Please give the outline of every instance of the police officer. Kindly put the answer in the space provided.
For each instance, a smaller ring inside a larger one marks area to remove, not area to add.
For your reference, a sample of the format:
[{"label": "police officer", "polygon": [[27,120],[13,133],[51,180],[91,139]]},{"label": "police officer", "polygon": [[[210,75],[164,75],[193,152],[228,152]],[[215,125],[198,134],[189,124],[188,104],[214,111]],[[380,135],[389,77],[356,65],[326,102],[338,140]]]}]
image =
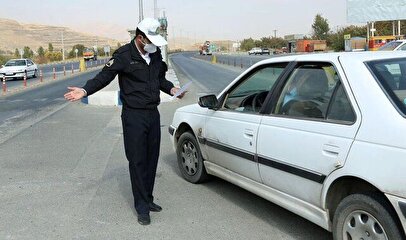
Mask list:
[{"label": "police officer", "polygon": [[160,90],[170,95],[174,95],[179,89],[164,77],[168,66],[163,62],[161,53],[157,46],[165,46],[167,42],[157,31],[160,24],[156,19],[146,18],[138,24],[135,38],[129,43],[116,50],[112,57],[99,74],[86,83],[83,88],[73,87],[68,87],[69,91],[63,96],[70,101],[75,101],[92,94],[106,86],[118,75],[120,90],[120,97],[123,105],[121,118],[122,122],[125,152],[128,162],[135,207],[138,215],[138,222],[143,225],[150,225],[150,211],[160,212],[162,208],[153,202],[153,191],[159,152],[161,135],[160,128],[160,117],[157,107],[160,102]]}]

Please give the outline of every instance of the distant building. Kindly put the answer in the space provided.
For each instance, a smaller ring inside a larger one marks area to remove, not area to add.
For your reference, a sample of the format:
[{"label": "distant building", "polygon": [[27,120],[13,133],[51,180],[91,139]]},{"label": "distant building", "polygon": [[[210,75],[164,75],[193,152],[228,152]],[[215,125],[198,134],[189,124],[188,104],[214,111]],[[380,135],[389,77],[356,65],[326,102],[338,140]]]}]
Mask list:
[{"label": "distant building", "polygon": [[351,37],[350,39],[346,39],[344,40],[345,42],[344,47],[345,45],[345,51],[365,51],[367,48],[367,39],[362,37]]},{"label": "distant building", "polygon": [[232,45],[232,51],[236,52],[237,50],[238,52],[241,46],[241,43],[239,42],[234,42]]},{"label": "distant building", "polygon": [[288,41],[287,51],[290,53],[295,52],[296,52],[297,44],[297,40],[305,39],[304,38],[304,34],[293,34],[289,35],[285,35],[284,38],[284,39]]}]

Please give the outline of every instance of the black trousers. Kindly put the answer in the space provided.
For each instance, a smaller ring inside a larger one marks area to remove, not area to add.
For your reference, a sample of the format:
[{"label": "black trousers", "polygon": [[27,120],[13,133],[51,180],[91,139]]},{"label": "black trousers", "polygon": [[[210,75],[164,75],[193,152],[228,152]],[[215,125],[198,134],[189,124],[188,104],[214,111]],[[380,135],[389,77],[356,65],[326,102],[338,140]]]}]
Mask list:
[{"label": "black trousers", "polygon": [[160,115],[158,109],[131,109],[123,106],[122,115],[122,124],[123,128],[124,144],[126,156],[129,162],[129,169],[134,200],[135,208],[138,214],[149,214],[149,203],[153,201],[153,192],[160,147],[161,132],[160,125]]}]

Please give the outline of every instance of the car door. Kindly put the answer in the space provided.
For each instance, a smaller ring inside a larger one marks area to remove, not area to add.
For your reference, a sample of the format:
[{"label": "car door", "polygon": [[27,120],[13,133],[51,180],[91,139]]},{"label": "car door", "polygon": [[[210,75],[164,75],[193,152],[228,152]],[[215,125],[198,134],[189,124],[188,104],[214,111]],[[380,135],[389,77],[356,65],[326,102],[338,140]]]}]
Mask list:
[{"label": "car door", "polygon": [[260,181],[257,162],[255,157],[256,147],[256,140],[261,119],[259,112],[269,92],[273,87],[284,68],[288,64],[267,65],[259,67],[248,74],[234,85],[225,95],[222,102],[222,108],[218,110],[209,110],[205,125],[205,129],[203,129],[208,156],[208,161],[236,173],[256,181]]},{"label": "car door", "polygon": [[339,65],[338,60],[334,63],[322,62],[298,63],[288,76],[278,95],[274,100],[275,104],[271,106],[270,113],[262,119],[259,129],[257,148],[260,175],[264,184],[269,186],[293,197],[319,206],[321,200],[320,196],[325,178],[334,170],[343,166],[352,143],[360,124],[360,114],[356,112],[354,99],[350,98],[348,87],[340,76],[345,76],[337,70]]},{"label": "car door", "polygon": [[27,71],[28,75],[33,75],[34,73],[35,68],[34,64],[31,60],[27,60]]}]

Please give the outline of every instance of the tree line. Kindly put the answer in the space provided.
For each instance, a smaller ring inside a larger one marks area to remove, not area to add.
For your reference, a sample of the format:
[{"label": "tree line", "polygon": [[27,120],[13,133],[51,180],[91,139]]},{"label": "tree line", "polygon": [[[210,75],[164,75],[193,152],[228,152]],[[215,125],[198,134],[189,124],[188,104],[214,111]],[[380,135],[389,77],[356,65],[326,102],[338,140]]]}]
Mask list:
[{"label": "tree line", "polygon": [[[0,51],[0,65],[2,65],[9,60],[13,58],[26,58],[33,59],[35,63],[41,64],[58,61],[63,61],[63,56],[62,49],[54,49],[52,43],[49,43],[47,49],[41,46],[34,52],[29,46],[25,46],[22,50],[22,54],[20,54],[20,51],[17,47],[13,53],[2,51]],[[72,47],[72,49],[65,54],[65,59],[73,59],[77,57],[83,57],[83,51],[87,48],[82,44],[77,44]],[[105,54],[103,48],[99,47],[97,51],[100,56],[104,56]],[[121,46],[119,42],[116,47],[118,48]],[[76,49],[77,51],[77,56],[76,53]]]},{"label": "tree line", "polygon": [[[352,38],[353,37],[360,37],[367,38],[367,25],[356,26],[354,25],[343,27],[336,27],[335,29],[331,30],[329,23],[327,18],[323,18],[321,14],[317,14],[314,19],[312,26],[312,35],[303,37],[306,39],[322,40],[326,40],[327,45],[329,49],[336,51],[344,51],[344,35],[350,34]],[[242,39],[240,49],[243,51],[248,51],[254,47],[269,48],[279,49],[287,46],[288,41],[282,38],[278,37],[262,37],[259,41],[251,38],[246,39]],[[376,30],[375,35],[380,36],[392,35],[393,33],[392,21],[383,21],[381,22],[375,22],[375,26]],[[406,19],[401,22],[401,32],[406,32]]]}]

